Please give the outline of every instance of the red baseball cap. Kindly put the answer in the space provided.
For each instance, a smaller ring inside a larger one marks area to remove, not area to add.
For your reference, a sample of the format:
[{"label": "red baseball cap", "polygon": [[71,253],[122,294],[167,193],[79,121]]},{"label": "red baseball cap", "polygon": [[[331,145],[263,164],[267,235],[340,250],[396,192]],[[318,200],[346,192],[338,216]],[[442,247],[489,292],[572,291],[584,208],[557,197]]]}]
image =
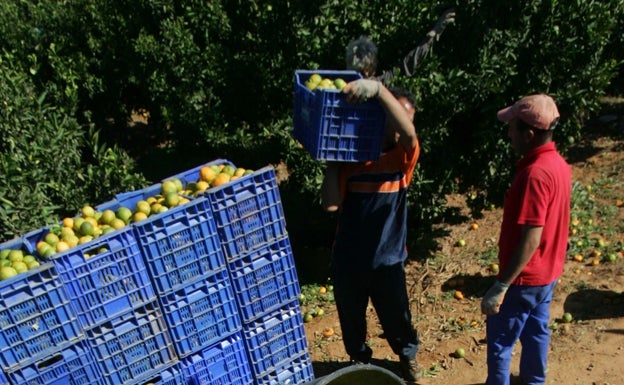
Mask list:
[{"label": "red baseball cap", "polygon": [[516,118],[520,119],[529,125],[538,129],[547,130],[554,128],[553,124],[560,116],[558,109],[552,97],[544,94],[537,94],[527,96],[521,99],[514,104],[498,111],[497,116],[500,121],[509,122]]}]

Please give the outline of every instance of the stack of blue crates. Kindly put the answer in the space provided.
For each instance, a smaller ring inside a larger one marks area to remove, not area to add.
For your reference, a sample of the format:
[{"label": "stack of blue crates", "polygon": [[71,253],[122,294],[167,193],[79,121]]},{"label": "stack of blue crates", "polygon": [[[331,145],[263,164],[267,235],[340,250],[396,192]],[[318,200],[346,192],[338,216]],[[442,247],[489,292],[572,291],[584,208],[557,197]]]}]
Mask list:
[{"label": "stack of blue crates", "polygon": [[[300,289],[289,239],[274,168],[267,166],[223,185],[206,190],[202,195],[210,204],[231,282],[238,311],[242,324],[241,341],[230,341],[229,347],[239,343],[239,347],[244,347],[254,384],[302,384],[314,379],[298,298]],[[202,165],[171,177],[180,179],[184,184],[198,180]],[[208,164],[232,164],[226,161],[217,160]],[[207,378],[199,384],[212,384]],[[241,380],[233,383],[248,383]]]},{"label": "stack of blue crates", "polygon": [[[0,361],[1,369],[0,383],[44,385],[55,384],[103,384],[76,313],[65,288],[54,263],[41,261],[40,266],[0,282]],[[21,250],[26,254],[31,254],[27,245],[21,238],[0,244],[0,250]]]},{"label": "stack of blue crates", "polygon": [[[83,331],[91,354],[104,384],[131,385],[142,379],[150,378],[178,362],[166,324],[138,243],[133,225],[96,238],[91,241],[53,255],[50,260],[59,272],[59,279],[65,288]],[[34,252],[37,243],[43,239],[50,229],[44,228],[27,234],[25,238],[30,250]]]},{"label": "stack of blue crates", "polygon": [[[0,384],[75,385],[194,385],[227,384],[233,385],[304,384],[314,379],[298,297],[300,289],[274,169],[268,166],[192,197],[186,203],[41,260],[41,266],[0,282]],[[160,194],[162,182],[140,190],[119,194],[112,200],[96,206],[96,211],[116,210],[122,206],[133,209],[138,201]],[[1,245],[0,249],[20,249],[37,256],[36,247],[53,228],[48,226]],[[178,178],[185,185],[198,180],[201,166],[234,164],[226,160],[218,159],[164,180]]]}]

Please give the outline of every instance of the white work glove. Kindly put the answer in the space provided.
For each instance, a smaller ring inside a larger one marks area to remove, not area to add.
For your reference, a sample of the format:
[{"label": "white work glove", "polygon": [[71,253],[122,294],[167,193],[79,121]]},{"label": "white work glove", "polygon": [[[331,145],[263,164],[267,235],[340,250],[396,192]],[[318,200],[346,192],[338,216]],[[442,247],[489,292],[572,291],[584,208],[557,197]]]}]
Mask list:
[{"label": "white work glove", "polygon": [[362,103],[366,101],[371,98],[375,98],[379,96],[381,90],[379,81],[366,79],[359,79],[348,84],[343,88],[343,92],[347,94],[347,101],[349,102]]},{"label": "white work glove", "polygon": [[481,310],[483,314],[488,315],[492,315],[498,313],[499,311],[505,295],[510,285],[496,280],[494,284],[486,293],[482,300],[481,305]]}]

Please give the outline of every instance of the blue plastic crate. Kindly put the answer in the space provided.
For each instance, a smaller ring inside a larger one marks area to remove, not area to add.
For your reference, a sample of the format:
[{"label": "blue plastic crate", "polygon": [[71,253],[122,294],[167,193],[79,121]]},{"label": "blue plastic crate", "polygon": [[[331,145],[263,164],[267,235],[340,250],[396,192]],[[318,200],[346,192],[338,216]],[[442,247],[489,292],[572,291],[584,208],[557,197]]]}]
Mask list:
[{"label": "blue plastic crate", "polygon": [[203,277],[195,283],[187,286],[171,294],[160,297],[160,302],[167,325],[171,334],[179,359],[198,351],[241,329],[241,324],[227,270],[225,268],[217,272]]},{"label": "blue plastic crate", "polygon": [[293,255],[288,237],[274,242],[248,254],[232,262],[228,266],[232,283],[243,323],[250,321],[268,313],[298,298],[301,293]]},{"label": "blue plastic crate", "polygon": [[[50,350],[68,345],[84,335],[64,286],[59,278],[58,273],[53,263],[49,262],[41,262],[40,266],[0,282],[0,364],[3,370],[8,370],[15,366],[46,354]],[[0,245],[0,250],[9,249],[20,249],[27,252],[26,244],[20,239],[15,239]]]},{"label": "blue plastic crate", "polygon": [[282,384],[299,385],[307,384],[315,379],[312,362],[311,361],[308,353],[304,353],[296,357],[293,357],[290,362],[287,363],[283,366],[278,367],[274,370],[259,377],[255,378],[255,385],[284,385]]},{"label": "blue plastic crate", "polygon": [[[158,294],[162,295],[170,293],[201,278],[205,275],[225,267],[225,260],[211,209],[206,198],[196,198],[185,204],[173,208],[159,214],[152,215],[146,219],[132,224],[142,257],[148,270],[149,275]],[[125,193],[122,199],[118,198],[105,204],[98,206],[98,210],[110,209],[115,210],[121,206],[134,207],[138,201],[156,195],[160,190],[160,184],[138,192]]]},{"label": "blue plastic crate", "polygon": [[[155,293],[131,227],[127,226],[119,230],[99,237],[87,243],[79,245],[61,253],[54,254],[51,258],[59,273],[60,278],[66,289],[83,328],[88,328],[111,317],[131,309],[136,306],[155,300]],[[39,240],[33,239],[33,246]]]},{"label": "blue plastic crate", "polygon": [[150,384],[155,385],[189,385],[190,383],[183,371],[180,362],[163,369],[158,371],[147,377],[142,378],[141,380],[134,383],[131,385],[146,385]]},{"label": "blue plastic crate", "polygon": [[296,300],[283,306],[278,310],[256,320],[243,325],[243,333],[251,369],[255,378],[260,378],[271,372],[275,372],[288,366],[292,358],[308,353],[306,336],[298,300]]},{"label": "blue plastic crate", "polygon": [[236,333],[207,348],[180,361],[183,367],[187,378],[189,379],[189,385],[211,385],[216,384],[239,385],[247,385],[253,383],[251,372],[245,350],[245,346],[242,337],[240,333]]},{"label": "blue plastic crate", "polygon": [[144,188],[127,192],[120,193],[116,194],[115,198],[108,202],[103,203],[95,207],[96,211],[103,211],[110,208],[114,210],[120,206],[118,205],[113,208],[110,206],[122,201],[124,206],[134,211],[136,203],[140,200],[153,196],[162,194],[162,183],[156,183]]},{"label": "blue plastic crate", "polygon": [[252,251],[277,239],[287,236],[286,225],[274,168],[271,166],[267,166],[239,178],[226,184],[206,190],[202,195],[208,198],[214,216],[226,262],[230,262]]},{"label": "blue plastic crate", "polygon": [[0,385],[9,385],[5,374],[4,371],[0,370]]},{"label": "blue plastic crate", "polygon": [[107,383],[119,385],[133,384],[139,379],[150,377],[177,362],[177,358],[159,306],[154,302],[133,309],[85,331],[90,346],[101,373]]},{"label": "blue plastic crate", "polygon": [[339,77],[348,82],[362,78],[360,74],[354,71],[310,70],[295,70],[294,124],[293,137],[298,140],[314,159],[334,161],[343,161],[350,162],[376,160],[380,157],[385,123],[385,113],[378,100],[372,100],[361,104],[347,103],[345,94],[338,90],[328,89],[310,91],[304,84],[315,72],[325,78],[335,79]]},{"label": "blue plastic crate", "polygon": [[7,376],[12,384],[45,385],[106,385],[93,359],[92,353],[84,339],[81,339],[68,347],[50,352],[50,354],[37,360],[16,368],[15,370],[7,372]]}]

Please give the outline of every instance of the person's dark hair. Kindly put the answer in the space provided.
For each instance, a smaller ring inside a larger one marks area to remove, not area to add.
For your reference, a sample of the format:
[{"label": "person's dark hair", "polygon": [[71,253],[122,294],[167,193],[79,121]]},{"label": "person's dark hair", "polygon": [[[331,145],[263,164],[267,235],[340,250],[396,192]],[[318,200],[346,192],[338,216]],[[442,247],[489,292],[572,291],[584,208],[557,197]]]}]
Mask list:
[{"label": "person's dark hair", "polygon": [[[548,130],[543,130],[532,126],[523,120],[519,118],[515,120],[517,121],[516,126],[518,130],[525,131],[532,130],[536,137],[540,138],[540,140],[542,140],[549,136],[552,136],[552,129]],[[558,119],[557,122],[553,122],[553,124],[551,124],[551,128],[557,125]]]},{"label": "person's dark hair", "polygon": [[378,52],[376,45],[371,41],[369,37],[363,35],[349,43],[346,49],[346,69],[353,70],[363,73],[367,71],[369,76],[371,76],[375,73],[378,63],[377,51]]},{"label": "person's dark hair", "polygon": [[402,97],[406,98],[414,107],[415,111],[416,110],[416,106],[415,99],[414,95],[408,90],[405,88],[396,86],[394,87],[389,87],[388,89],[396,99],[398,99]]},{"label": "person's dark hair", "polygon": [[[517,118],[517,126],[518,130],[526,131],[527,130],[532,130],[535,134],[540,136],[545,135],[548,133],[552,133],[552,128],[548,130],[545,130],[534,127],[519,118]],[[558,124],[558,118],[552,125],[551,123],[551,127],[556,126],[557,122]]]}]

